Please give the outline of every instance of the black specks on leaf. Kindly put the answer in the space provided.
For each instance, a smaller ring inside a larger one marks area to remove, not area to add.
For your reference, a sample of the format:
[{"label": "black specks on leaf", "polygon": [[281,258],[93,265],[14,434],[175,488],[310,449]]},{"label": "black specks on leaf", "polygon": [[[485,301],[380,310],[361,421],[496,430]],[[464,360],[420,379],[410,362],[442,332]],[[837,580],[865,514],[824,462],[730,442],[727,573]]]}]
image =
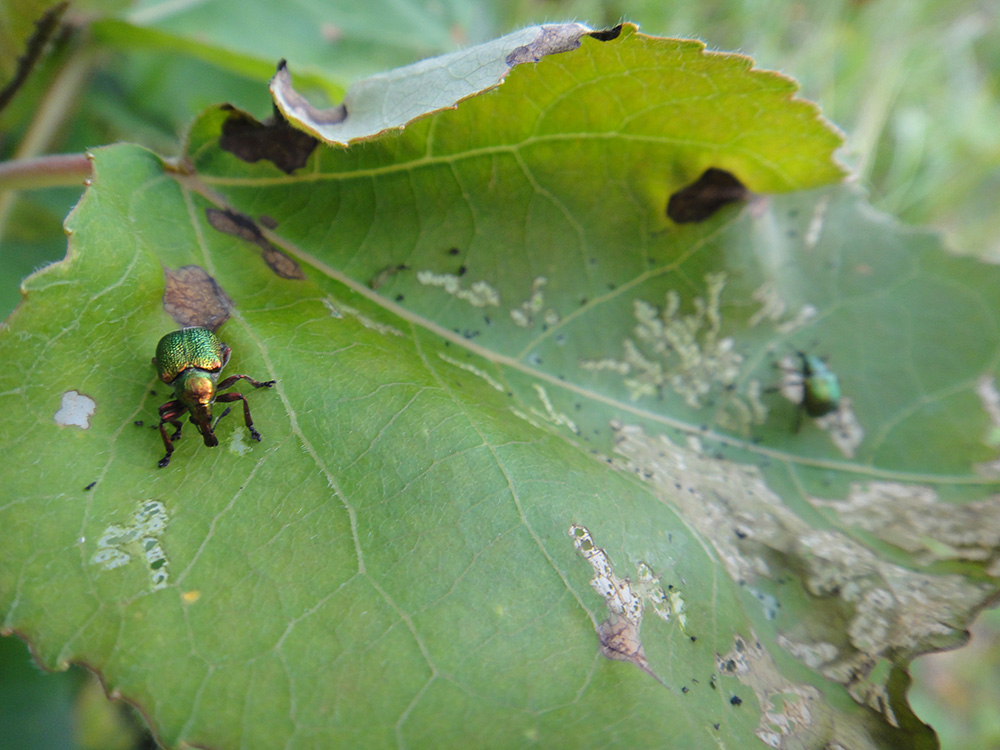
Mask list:
[{"label": "black specks on leaf", "polygon": [[214,332],[228,319],[233,303],[226,293],[210,275],[199,265],[187,265],[175,270],[164,268],[165,284],[163,299],[164,310],[180,327],[195,326],[202,326]]},{"label": "black specks on leaf", "polygon": [[675,192],[668,201],[666,213],[671,220],[677,223],[701,222],[707,219],[723,206],[730,203],[747,200],[749,192],[737,178],[727,171],[715,168],[709,168],[693,183]]},{"label": "black specks on leaf", "polygon": [[739,707],[738,706],[742,705],[742,700],[738,695],[733,695],[730,700],[731,705]]},{"label": "black specks on leaf", "polygon": [[457,276],[461,277],[465,275],[467,272],[467,268],[465,265],[461,265],[458,269]]},{"label": "black specks on leaf", "polygon": [[88,491],[92,489],[97,483],[97,481],[93,481],[83,488],[85,490],[83,491]]},{"label": "black specks on leaf", "polygon": [[459,248],[455,247],[451,247],[447,252],[449,255],[454,256],[458,255],[460,252]]},{"label": "black specks on leaf", "polygon": [[395,301],[398,302],[403,302],[405,298],[403,294],[397,294],[395,297]]},{"label": "black specks on leaf", "polygon": [[689,688],[686,686],[682,686],[681,689],[682,693],[686,694],[689,692]]},{"label": "black specks on leaf", "polygon": [[144,425],[144,421],[142,420],[135,420],[134,422],[134,426],[141,427],[145,426]]},{"label": "black specks on leaf", "polygon": [[622,25],[620,24],[612,28],[593,31],[587,34],[590,37],[603,42],[611,41],[618,38],[620,36],[622,29]]},{"label": "black specks on leaf", "polygon": [[281,278],[300,280],[306,278],[298,263],[276,247],[264,236],[262,230],[249,216],[233,210],[210,208],[206,208],[206,217],[210,225],[218,231],[235,236],[258,246],[262,251],[262,258],[271,270]]},{"label": "black specks on leaf", "polygon": [[223,124],[219,144],[220,148],[249,163],[255,163],[263,159],[271,162],[278,168],[288,174],[303,166],[319,143],[316,138],[290,125],[276,108],[273,115],[262,122],[248,114],[229,105],[222,106],[230,113]]}]

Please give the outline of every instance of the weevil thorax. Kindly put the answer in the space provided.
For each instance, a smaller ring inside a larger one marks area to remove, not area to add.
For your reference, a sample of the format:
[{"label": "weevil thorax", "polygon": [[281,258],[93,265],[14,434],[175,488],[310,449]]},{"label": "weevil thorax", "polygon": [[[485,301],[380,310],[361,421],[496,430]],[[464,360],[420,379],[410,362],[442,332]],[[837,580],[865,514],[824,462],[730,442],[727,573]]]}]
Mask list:
[{"label": "weevil thorax", "polygon": [[211,419],[211,404],[215,397],[215,387],[220,373],[228,361],[231,350],[208,329],[200,327],[188,327],[166,334],[158,343],[154,361],[162,381],[173,386],[176,398],[188,407],[194,420],[199,423],[208,423]]},{"label": "weevil thorax", "polygon": [[216,394],[216,383],[218,379],[218,374],[195,368],[188,368],[174,381],[175,397],[189,408],[193,421],[200,423],[206,423],[211,421],[211,406]]}]

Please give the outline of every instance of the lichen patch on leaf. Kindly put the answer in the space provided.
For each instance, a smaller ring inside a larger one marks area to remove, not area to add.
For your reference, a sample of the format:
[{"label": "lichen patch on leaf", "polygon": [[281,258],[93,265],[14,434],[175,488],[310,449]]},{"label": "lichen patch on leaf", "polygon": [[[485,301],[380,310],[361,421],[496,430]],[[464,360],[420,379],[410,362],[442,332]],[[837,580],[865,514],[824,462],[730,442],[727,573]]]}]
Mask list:
[{"label": "lichen patch on leaf", "polygon": [[403,336],[403,332],[391,325],[376,321],[363,314],[357,309],[341,301],[328,298],[323,298],[322,303],[330,313],[332,317],[341,318],[345,315],[351,316],[366,328],[385,335],[390,335],[399,337]]},{"label": "lichen patch on leaf", "polygon": [[127,525],[111,524],[107,526],[97,542],[98,549],[91,558],[91,562],[107,571],[113,570],[127,564],[135,557],[144,559],[149,575],[150,589],[154,591],[166,587],[169,577],[169,563],[161,542],[161,537],[170,521],[163,502],[150,500],[143,503],[133,514],[131,523]]},{"label": "lichen patch on leaf", "polygon": [[733,676],[753,690],[762,709],[761,718],[755,733],[767,746],[778,749],[812,746],[814,738],[832,735],[833,711],[823,702],[821,693],[815,687],[805,684],[794,684],[781,674],[772,657],[757,639],[755,634],[748,640],[737,634],[731,652],[716,655],[716,668],[719,674]]},{"label": "lichen patch on leaf", "polygon": [[957,575],[921,573],[884,560],[841,531],[814,528],[792,511],[769,486],[758,468],[709,456],[693,438],[688,446],[677,446],[664,435],[649,437],[641,428],[614,423],[617,453],[624,457],[626,466],[647,482],[664,501],[674,506],[705,539],[711,542],[730,576],[736,581],[764,590],[776,580],[797,579],[803,593],[815,602],[816,618],[784,622],[775,606],[776,620],[789,639],[803,645],[836,644],[838,654],[818,669],[824,677],[841,683],[857,702],[883,712],[890,723],[896,722],[887,695],[888,666],[933,649],[957,645],[967,637],[959,623],[989,600],[991,587]]},{"label": "lichen patch on leaf", "polygon": [[714,417],[721,425],[745,433],[752,424],[761,422],[766,418],[767,408],[760,400],[760,382],[753,380],[747,384],[744,393],[738,393],[735,387],[744,359],[736,350],[733,338],[721,336],[722,317],[721,296],[726,284],[726,273],[710,273],[705,276],[705,296],[696,296],[690,301],[693,312],[683,313],[681,296],[674,290],[669,290],[662,308],[642,299],[633,302],[634,338],[624,338],[622,358],[581,359],[581,369],[597,372],[609,371],[620,375],[633,401],[656,396],[668,387],[693,408],[702,408],[710,394],[721,394],[722,406]]},{"label": "lichen patch on leaf", "polygon": [[777,332],[784,335],[789,334],[805,326],[814,319],[818,312],[814,305],[802,305],[792,317],[785,318],[788,308],[788,304],[779,292],[776,284],[772,281],[767,281],[753,291],[752,298],[762,306],[748,319],[748,326],[752,328],[766,320],[774,324]]},{"label": "lichen patch on leaf", "polygon": [[942,560],[961,560],[983,563],[988,576],[1000,576],[1000,497],[994,496],[985,500],[954,504],[943,502],[933,488],[893,482],[852,483],[848,496],[842,500],[809,499],[815,507],[834,509],[843,522],[854,526],[915,555],[916,562],[925,565]]},{"label": "lichen patch on leaf", "polygon": [[424,285],[441,288],[449,294],[476,307],[495,307],[500,305],[500,295],[494,287],[484,280],[476,281],[467,289],[462,287],[460,277],[453,274],[439,274],[423,269],[416,274],[418,282]]},{"label": "lichen patch on leaf", "polygon": [[562,412],[558,412],[553,405],[546,390],[542,385],[535,383],[533,387],[545,410],[544,413],[532,407],[532,412],[537,416],[553,424],[564,426],[577,436],[582,432],[579,427],[569,416]]},{"label": "lichen patch on leaf", "polygon": [[165,285],[163,297],[164,311],[181,327],[200,326],[216,332],[228,319],[234,303],[214,278],[198,265],[187,265],[176,269],[164,268]]},{"label": "lichen patch on leaf", "polygon": [[[533,279],[529,296],[517,307],[510,310],[511,320],[519,327],[529,329],[534,325],[536,317],[543,309],[545,304],[544,289],[548,282],[548,278],[539,276]],[[548,310],[546,314],[546,324],[551,325],[558,323],[559,317],[554,310]]]},{"label": "lichen patch on leaf", "polygon": [[448,363],[474,375],[482,379],[493,389],[501,392],[505,392],[505,387],[483,370],[470,363],[461,362],[440,352],[438,354],[439,358]]},{"label": "lichen patch on leaf", "polygon": [[[652,670],[645,655],[640,636],[640,631],[644,609],[644,600],[649,602],[658,616],[665,620],[670,620],[670,607],[673,601],[659,585],[659,579],[645,562],[637,563],[638,582],[634,583],[627,577],[621,578],[615,573],[609,557],[605,550],[596,546],[589,530],[583,526],[572,523],[568,532],[576,549],[593,568],[594,576],[589,583],[604,600],[609,612],[609,616],[596,627],[601,654],[610,659],[630,662],[664,684]],[[679,619],[684,616],[681,608]]]}]

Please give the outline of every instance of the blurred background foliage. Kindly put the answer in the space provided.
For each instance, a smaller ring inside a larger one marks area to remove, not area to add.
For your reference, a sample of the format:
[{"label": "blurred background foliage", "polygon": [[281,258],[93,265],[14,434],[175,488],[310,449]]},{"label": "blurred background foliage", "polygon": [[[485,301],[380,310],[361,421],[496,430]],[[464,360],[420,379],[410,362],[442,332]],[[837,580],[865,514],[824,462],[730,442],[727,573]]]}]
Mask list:
[{"label": "blurred background foliage", "polygon": [[[253,0],[89,0],[69,5],[39,64],[0,116],[0,161],[57,153],[81,153],[89,147],[120,141],[140,143],[167,157],[180,153],[184,128],[200,109],[226,100],[263,118],[272,109],[266,85],[278,57],[287,57],[312,98],[336,102],[349,82],[362,76],[492,38],[533,22],[578,20],[597,28],[634,20],[647,34],[701,38],[710,48],[752,55],[758,67],[783,71],[801,82],[803,97],[816,101],[848,137],[840,155],[877,207],[913,225],[927,225],[943,232],[952,251],[1000,262],[1000,223],[996,212],[1000,178],[1000,6],[993,0],[828,0],[820,4],[787,0],[510,0],[373,0],[365,5],[343,0],[300,6]],[[154,746],[130,708],[105,701],[99,681],[78,667],[57,675],[42,675],[19,639],[0,639],[0,748],[133,748]],[[918,714],[937,729],[944,748],[1000,748],[1000,610],[979,617],[969,647],[916,660],[911,700]],[[82,185],[11,192],[0,177],[0,317],[5,317],[20,299],[18,284],[33,269],[64,256],[66,245],[61,223],[82,192]],[[0,88],[10,79],[23,50],[24,18],[36,18],[51,3],[40,0],[13,0],[0,9]]]}]

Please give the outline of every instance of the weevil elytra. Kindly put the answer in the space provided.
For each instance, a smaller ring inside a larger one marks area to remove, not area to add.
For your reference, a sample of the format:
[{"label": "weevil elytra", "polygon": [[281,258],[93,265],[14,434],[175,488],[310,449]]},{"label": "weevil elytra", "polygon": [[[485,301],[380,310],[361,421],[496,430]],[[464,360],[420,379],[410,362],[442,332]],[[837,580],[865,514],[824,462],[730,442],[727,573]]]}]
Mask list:
[{"label": "weevil elytra", "polygon": [[[212,404],[242,401],[245,423],[253,440],[260,441],[262,436],[254,429],[248,404],[243,394],[236,392],[222,394],[218,392],[234,385],[240,380],[246,380],[255,388],[272,387],[276,381],[261,382],[243,374],[233,375],[217,383],[220,374],[230,358],[231,349],[208,329],[201,327],[188,327],[167,334],[160,339],[153,362],[162,381],[173,387],[175,398],[159,406],[159,428],[167,454],[157,463],[162,468],[169,464],[174,449],[173,442],[181,437],[181,418],[188,411],[190,422],[198,428],[207,447],[218,446],[212,423]],[[169,423],[175,428],[172,435],[168,435],[166,427]]]}]

